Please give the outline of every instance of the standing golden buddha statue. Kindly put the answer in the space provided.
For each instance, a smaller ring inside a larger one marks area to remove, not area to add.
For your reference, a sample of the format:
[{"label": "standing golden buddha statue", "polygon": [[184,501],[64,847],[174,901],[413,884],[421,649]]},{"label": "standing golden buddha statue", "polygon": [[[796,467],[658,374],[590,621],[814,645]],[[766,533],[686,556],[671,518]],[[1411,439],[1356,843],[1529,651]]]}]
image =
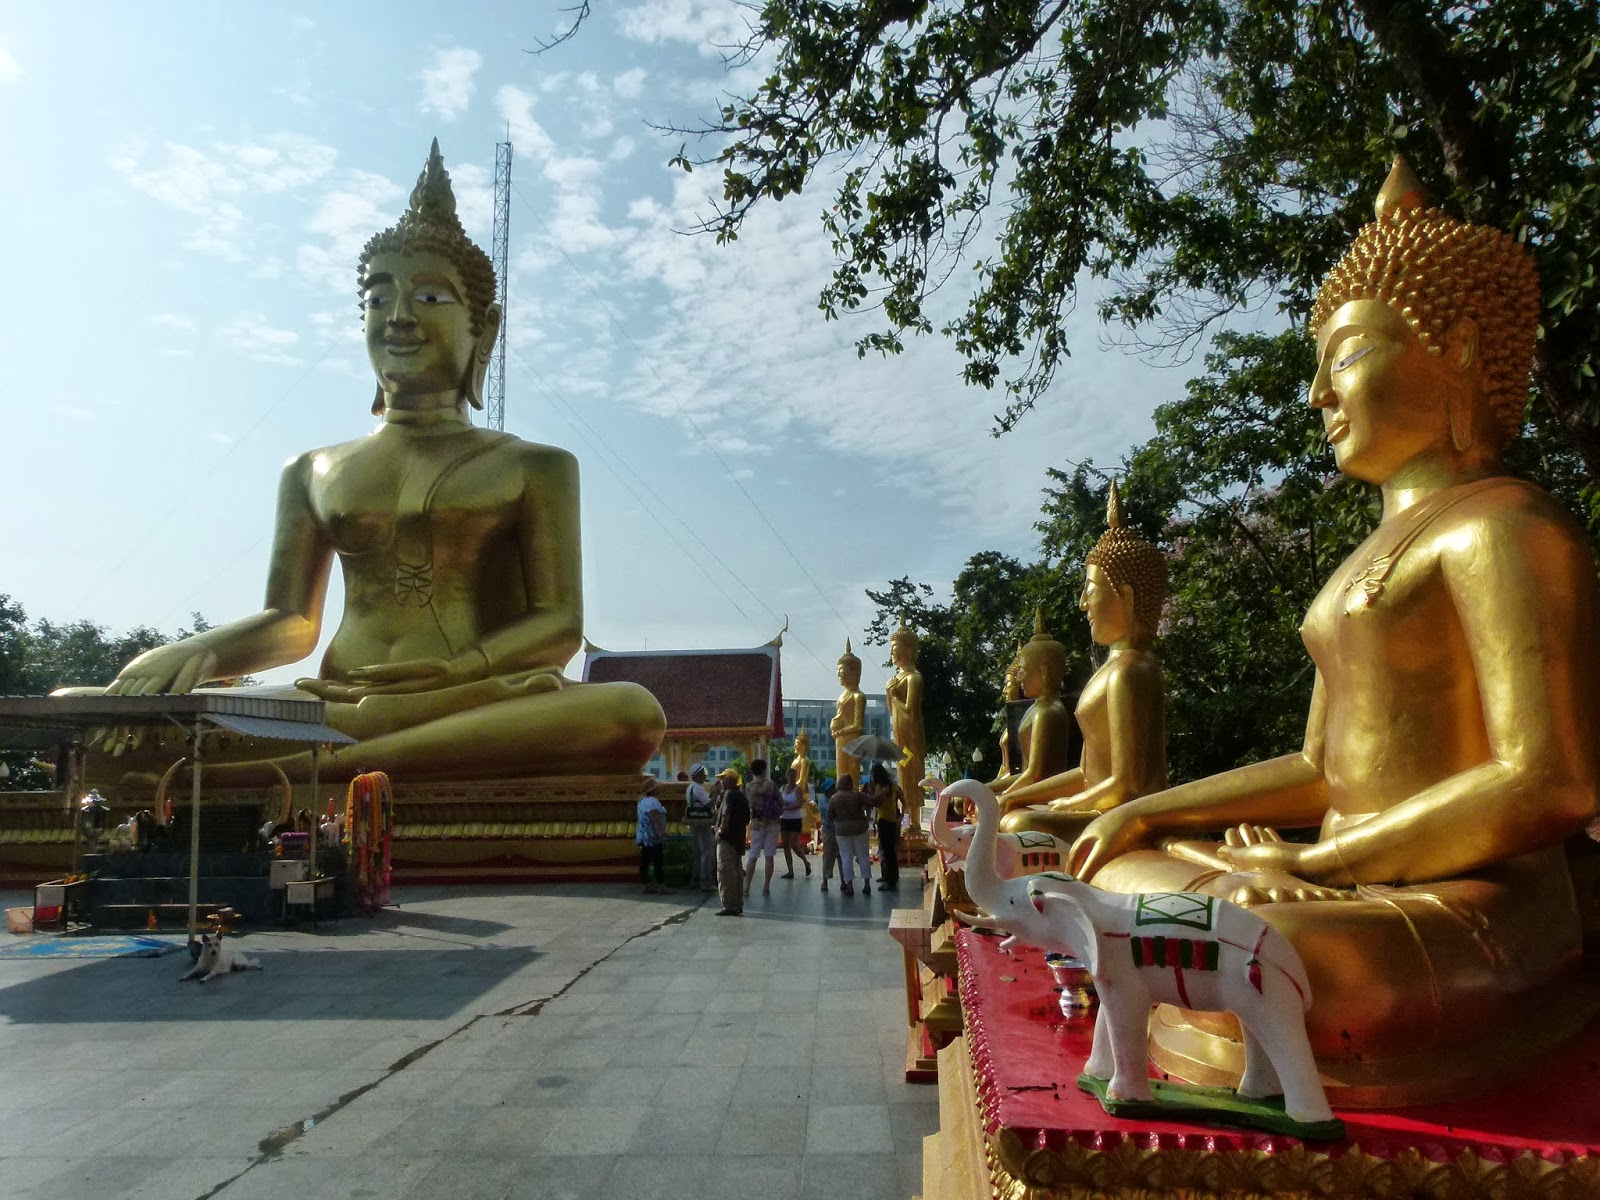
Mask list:
[{"label": "standing golden buddha statue", "polygon": [[[630,683],[577,684],[560,675],[582,641],[578,467],[571,453],[472,425],[468,407],[481,407],[482,382],[502,318],[491,260],[464,234],[436,141],[402,218],[366,243],[357,272],[367,350],[377,381],[372,410],[382,421],[366,437],[301,454],[283,472],[263,611],[138,656],[106,690],[122,694],[185,692],[205,683],[281,667],[303,658],[317,646],[331,564],[336,556],[344,576],[344,609],[316,678],[298,680],[297,688],[327,701],[326,723],[359,740],[322,757],[323,780],[383,769],[401,779],[470,779],[569,774],[636,774],[654,752],[664,731],[663,710],[647,690]],[[278,745],[244,740],[212,761],[270,756]],[[309,775],[307,754],[275,760],[298,779]],[[207,778],[238,779],[250,769],[223,765]],[[121,770],[138,769],[136,750],[117,764]]]},{"label": "standing golden buddha statue", "polygon": [[925,775],[926,743],[922,714],[923,677],[917,666],[919,643],[917,636],[906,624],[903,613],[900,625],[890,635],[891,660],[896,670],[885,686],[892,738],[903,752],[898,768],[898,782],[910,819],[909,833],[920,833],[921,783]]},{"label": "standing golden buddha statue", "polygon": [[809,757],[810,749],[809,735],[802,729],[796,733],[793,745],[793,757],[791,765],[796,772],[796,785],[803,800],[808,798],[812,784],[812,775],[813,765]]},{"label": "standing golden buddha statue", "polygon": [[[1191,890],[1250,903],[1293,942],[1307,966],[1314,999],[1307,1026],[1334,1104],[1396,1104],[1454,1095],[1494,1081],[1572,1033],[1588,1015],[1568,983],[1581,957],[1581,926],[1561,843],[1596,815],[1600,607],[1593,560],[1581,529],[1546,492],[1503,474],[1502,447],[1520,432],[1541,301],[1534,265],[1513,238],[1426,207],[1411,169],[1398,160],[1378,199],[1377,216],[1323,283],[1311,317],[1318,361],[1309,401],[1321,414],[1340,471],[1382,488],[1381,522],[1312,602],[1301,633],[1317,669],[1304,746],[1291,754],[1155,793],[1101,815],[1073,846],[1073,872],[1116,891]],[[1153,1026],[1153,1051],[1163,1068],[1202,1082],[1229,1078],[1241,1063],[1236,1031],[1212,1017],[1163,1008]],[[1321,824],[1316,841],[1287,842],[1270,827]],[[1184,840],[1229,827],[1225,842]]]},{"label": "standing golden buddha statue", "polygon": [[860,688],[862,669],[861,659],[852,652],[848,637],[845,650],[837,662],[837,675],[843,689],[836,701],[836,712],[830,723],[830,732],[835,744],[835,779],[839,780],[848,775],[857,783],[861,782],[859,760],[845,751],[844,746],[863,734],[865,723],[865,697]]},{"label": "standing golden buddha statue", "polygon": [[[1167,593],[1166,563],[1162,552],[1126,527],[1118,487],[1113,480],[1108,498],[1106,531],[1086,557],[1086,574],[1079,604],[1088,617],[1092,640],[1111,652],[1081,693],[1075,715],[1084,739],[1080,765],[1036,780],[1020,781],[1006,790],[1001,803],[1008,815],[1001,823],[1005,831],[1044,830],[1064,839],[1077,836],[1094,815],[1167,786],[1164,680],[1161,666],[1151,650]],[[1048,809],[1027,807],[1049,802]]]},{"label": "standing golden buddha statue", "polygon": [[1070,742],[1072,716],[1060,698],[1066,667],[1066,647],[1044,630],[1042,609],[1036,609],[1034,635],[1019,649],[1015,672],[1022,694],[1033,701],[1019,726],[1016,753],[1006,747],[1007,760],[1015,760],[1015,770],[996,779],[990,787],[998,794],[1009,794],[1011,789],[1026,788],[1065,770]]}]

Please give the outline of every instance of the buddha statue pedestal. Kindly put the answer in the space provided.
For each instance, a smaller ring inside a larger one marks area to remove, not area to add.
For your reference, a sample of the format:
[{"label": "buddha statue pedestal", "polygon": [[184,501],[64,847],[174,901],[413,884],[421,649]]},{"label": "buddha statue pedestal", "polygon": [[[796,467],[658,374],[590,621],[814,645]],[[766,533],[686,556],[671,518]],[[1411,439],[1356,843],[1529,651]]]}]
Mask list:
[{"label": "buddha statue pedestal", "polygon": [[1060,1016],[1054,979],[1038,951],[1001,952],[997,937],[964,928],[955,934],[965,1032],[939,1053],[940,1130],[925,1140],[922,1200],[985,1200],[997,1196],[1045,1200],[1120,1195],[1429,1197],[1510,1195],[1551,1198],[1595,1194],[1600,1185],[1600,1110],[1586,1101],[1600,1054],[1600,1028],[1548,1062],[1524,1083],[1478,1099],[1392,1113],[1375,1110],[1342,1112],[1347,1138],[1339,1143],[1310,1145],[1293,1138],[1171,1122],[1115,1119],[1075,1085],[1089,1051],[1095,1010],[1070,1020]]},{"label": "buddha statue pedestal", "polygon": [[944,871],[942,857],[936,853],[930,861],[931,886],[925,889],[921,908],[894,908],[887,932],[903,947],[908,1026],[904,1076],[907,1082],[934,1082],[937,1077],[937,1053],[961,1034],[963,1025],[956,985],[957,973],[953,923],[948,912],[952,904],[973,912],[973,907],[962,886],[955,901],[948,884],[961,878],[961,873]]}]

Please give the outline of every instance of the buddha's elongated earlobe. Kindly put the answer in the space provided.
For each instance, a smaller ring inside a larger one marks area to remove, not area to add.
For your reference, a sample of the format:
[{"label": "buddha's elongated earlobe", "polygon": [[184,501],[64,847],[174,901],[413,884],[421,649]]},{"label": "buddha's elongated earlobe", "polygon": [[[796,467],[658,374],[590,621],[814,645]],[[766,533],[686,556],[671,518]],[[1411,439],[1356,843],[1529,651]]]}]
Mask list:
[{"label": "buddha's elongated earlobe", "polygon": [[497,304],[490,304],[486,310],[482,328],[475,343],[473,358],[469,367],[465,390],[466,398],[473,407],[480,410],[484,408],[483,393],[487,370],[499,332],[502,318],[502,308]]},{"label": "buddha's elongated earlobe", "polygon": [[1479,330],[1476,322],[1464,316],[1450,328],[1443,341],[1444,360],[1453,378],[1446,406],[1452,445],[1459,454],[1471,448],[1475,437],[1474,426],[1477,409],[1482,398],[1475,386]]},{"label": "buddha's elongated earlobe", "polygon": [[385,410],[385,395],[380,384],[375,389],[375,395],[372,403],[371,410],[372,415],[381,416]]}]

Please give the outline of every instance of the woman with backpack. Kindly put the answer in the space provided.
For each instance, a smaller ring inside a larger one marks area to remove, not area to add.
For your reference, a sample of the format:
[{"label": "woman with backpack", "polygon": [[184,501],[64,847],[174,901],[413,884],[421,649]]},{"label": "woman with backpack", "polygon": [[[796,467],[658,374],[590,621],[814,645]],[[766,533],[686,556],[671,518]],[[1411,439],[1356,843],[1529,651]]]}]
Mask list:
[{"label": "woman with backpack", "polygon": [[780,816],[780,843],[783,849],[787,872],[781,877],[788,879],[794,878],[794,856],[798,854],[808,879],[812,871],[801,837],[805,821],[805,811],[809,797],[800,789],[798,773],[794,768],[789,768],[786,782],[780,794],[782,805]]},{"label": "woman with backpack", "polygon": [[750,847],[746,865],[744,892],[747,897],[752,889],[758,856],[766,856],[763,896],[770,896],[770,885],[775,869],[775,860],[782,810],[782,800],[778,788],[767,775],[767,762],[763,759],[755,759],[750,762],[751,780],[746,790],[750,809]]}]

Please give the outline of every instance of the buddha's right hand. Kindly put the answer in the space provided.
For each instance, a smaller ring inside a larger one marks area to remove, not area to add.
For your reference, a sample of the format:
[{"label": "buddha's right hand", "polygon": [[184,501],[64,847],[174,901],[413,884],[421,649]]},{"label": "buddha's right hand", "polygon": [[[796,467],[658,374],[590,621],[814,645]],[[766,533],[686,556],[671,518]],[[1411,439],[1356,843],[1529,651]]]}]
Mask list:
[{"label": "buddha's right hand", "polygon": [[217,655],[194,637],[149,650],[132,660],[106,689],[106,695],[141,695],[186,693],[213,678],[218,662]]},{"label": "buddha's right hand", "polygon": [[1136,805],[1129,804],[1110,810],[1093,820],[1074,843],[1069,855],[1069,872],[1086,883],[1103,867],[1116,858],[1147,844],[1151,832],[1145,819],[1136,810]]}]

